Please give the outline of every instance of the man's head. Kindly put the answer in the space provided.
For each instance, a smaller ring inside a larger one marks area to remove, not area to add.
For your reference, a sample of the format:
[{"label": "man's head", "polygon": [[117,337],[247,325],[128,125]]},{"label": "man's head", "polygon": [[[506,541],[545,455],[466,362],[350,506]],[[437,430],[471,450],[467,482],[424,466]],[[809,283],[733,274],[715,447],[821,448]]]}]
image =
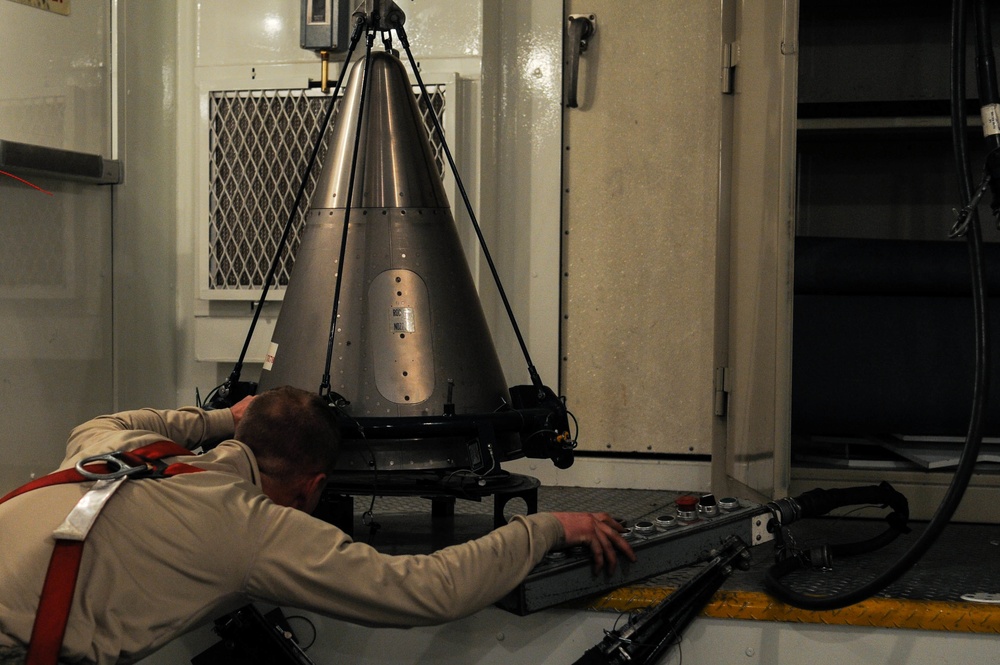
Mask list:
[{"label": "man's head", "polygon": [[335,410],[319,394],[288,386],[284,386],[264,392],[250,401],[236,427],[235,438],[248,446],[256,458],[262,477],[263,490],[274,502],[312,512],[318,501],[328,474],[333,470],[340,441],[340,429]]}]

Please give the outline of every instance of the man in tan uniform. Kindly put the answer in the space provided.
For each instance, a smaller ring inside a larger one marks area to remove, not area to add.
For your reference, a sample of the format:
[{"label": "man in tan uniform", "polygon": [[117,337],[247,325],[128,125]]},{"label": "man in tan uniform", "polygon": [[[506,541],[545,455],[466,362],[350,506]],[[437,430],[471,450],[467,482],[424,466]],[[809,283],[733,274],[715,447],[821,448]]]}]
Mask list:
[{"label": "man in tan uniform", "polygon": [[[86,457],[169,439],[191,449],[208,442],[224,441],[202,456],[177,458],[205,470],[163,479],[128,480],[109,500],[86,539],[61,654],[62,661],[104,664],[139,660],[185,632],[255,600],[304,609],[345,620],[381,626],[413,626],[447,622],[489,606],[515,587],[549,550],[580,544],[591,547],[596,565],[613,569],[619,551],[634,561],[634,553],[619,533],[621,528],[605,513],[543,513],[521,517],[481,538],[428,555],[387,556],[349,538],[343,531],[308,514],[318,503],[340,436],[326,403],[313,393],[283,387],[243,401],[229,409],[209,411],[191,408],[170,411],[143,409],[96,418],[71,432],[62,469]],[[92,484],[73,483],[33,490],[0,504],[0,663],[19,662],[30,636],[53,544],[52,534]]]}]

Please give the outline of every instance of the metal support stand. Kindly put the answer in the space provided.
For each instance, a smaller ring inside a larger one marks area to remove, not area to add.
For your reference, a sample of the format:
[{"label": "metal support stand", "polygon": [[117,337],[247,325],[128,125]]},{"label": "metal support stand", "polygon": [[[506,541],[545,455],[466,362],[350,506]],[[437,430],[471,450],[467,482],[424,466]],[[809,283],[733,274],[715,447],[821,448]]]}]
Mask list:
[{"label": "metal support stand", "polygon": [[437,520],[453,519],[455,514],[455,507],[456,499],[452,496],[445,496],[441,497],[431,497],[432,513],[432,519]]},{"label": "metal support stand", "polygon": [[540,484],[537,479],[527,476],[521,476],[527,482],[524,486],[507,491],[497,492],[494,496],[494,529],[507,523],[504,513],[506,505],[513,499],[519,498],[525,501],[526,507],[526,514],[533,514],[537,512],[538,506],[538,488]]}]

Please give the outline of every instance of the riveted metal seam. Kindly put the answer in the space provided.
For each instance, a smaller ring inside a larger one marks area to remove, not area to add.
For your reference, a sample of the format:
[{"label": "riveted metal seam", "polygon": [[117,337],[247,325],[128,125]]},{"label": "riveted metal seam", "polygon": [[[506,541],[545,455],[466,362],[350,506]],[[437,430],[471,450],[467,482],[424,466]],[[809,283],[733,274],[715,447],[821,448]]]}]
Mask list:
[{"label": "riveted metal seam", "polygon": [[[763,592],[739,591],[721,591],[716,593],[702,612],[703,617],[836,625],[1000,634],[1000,606],[959,602],[874,598],[842,609],[818,612],[799,609],[778,601]],[[607,611],[627,612],[653,605],[669,596],[673,589],[646,587],[625,587],[616,590],[590,603],[588,609]]]}]

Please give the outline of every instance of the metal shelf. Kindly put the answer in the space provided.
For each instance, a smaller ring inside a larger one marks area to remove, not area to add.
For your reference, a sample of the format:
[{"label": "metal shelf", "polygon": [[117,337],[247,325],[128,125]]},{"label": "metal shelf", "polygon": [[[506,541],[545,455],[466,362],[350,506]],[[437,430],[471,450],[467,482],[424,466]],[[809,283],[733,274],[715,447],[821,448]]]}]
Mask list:
[{"label": "metal shelf", "polygon": [[[799,118],[797,124],[798,131],[838,131],[851,132],[865,130],[905,130],[946,129],[950,128],[950,118],[943,116],[894,116],[890,117],[833,117]],[[981,119],[977,116],[968,116],[967,123],[969,127],[981,127]]]}]

